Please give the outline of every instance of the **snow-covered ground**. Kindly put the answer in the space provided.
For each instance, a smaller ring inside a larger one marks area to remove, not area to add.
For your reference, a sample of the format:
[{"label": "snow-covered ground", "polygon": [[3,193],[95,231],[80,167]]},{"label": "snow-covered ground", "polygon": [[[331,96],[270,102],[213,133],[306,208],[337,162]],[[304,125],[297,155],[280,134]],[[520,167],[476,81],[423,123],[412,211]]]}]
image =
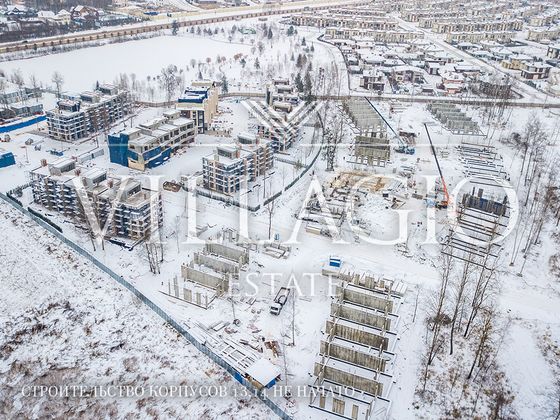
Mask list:
[{"label": "snow-covered ground", "polygon": [[[235,396],[235,390],[242,396],[241,388],[230,376],[194,348],[137,299],[90,263],[84,262],[78,255],[6,204],[0,205],[0,253],[2,260],[0,311],[0,382],[0,415],[4,418],[78,417],[93,418],[159,417],[168,418],[264,418],[272,415],[256,398]],[[40,387],[82,386],[90,392],[97,388],[98,396],[72,394],[65,396],[61,390],[56,398],[54,388],[49,388],[52,395],[39,395]],[[103,398],[101,392],[125,392],[115,386],[143,387],[143,395],[137,387],[135,396]],[[230,395],[220,398],[203,397],[211,386],[226,386]],[[166,396],[173,387],[194,386],[194,394]]]},{"label": "snow-covered ground", "polygon": [[[298,28],[298,34],[286,36],[287,26],[275,18],[262,23],[256,19],[200,26],[193,33],[183,28],[177,36],[167,35],[152,38],[105,45],[31,58],[0,63],[0,69],[9,76],[15,70],[20,69],[26,81],[33,74],[43,86],[53,89],[52,75],[58,71],[64,78],[63,90],[78,92],[91,89],[98,83],[118,83],[124,74],[129,88],[136,86],[140,97],[146,100],[162,99],[164,96],[159,87],[158,80],[161,70],[170,65],[176,66],[183,81],[182,87],[197,79],[200,72],[203,77],[221,81],[222,75],[226,75],[230,91],[253,92],[263,92],[264,84],[272,77],[287,77],[292,80],[301,69],[296,68],[296,58],[312,45],[315,52],[308,52],[314,68],[328,67],[339,54],[335,48],[316,39],[322,33],[312,28]],[[262,29],[263,24],[272,29],[273,38],[269,39]],[[255,33],[242,33],[240,29],[254,29]],[[211,30],[212,34],[198,33],[198,29]],[[301,45],[304,38],[306,46]],[[258,60],[259,68],[254,64]],[[232,32],[233,27],[239,29]]]}]

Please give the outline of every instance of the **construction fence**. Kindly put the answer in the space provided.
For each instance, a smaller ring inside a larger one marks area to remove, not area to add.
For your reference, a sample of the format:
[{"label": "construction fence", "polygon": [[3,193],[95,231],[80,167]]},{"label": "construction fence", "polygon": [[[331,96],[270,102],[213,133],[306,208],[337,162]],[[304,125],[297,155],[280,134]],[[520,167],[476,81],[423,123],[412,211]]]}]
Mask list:
[{"label": "construction fence", "polygon": [[284,410],[262,393],[229,364],[206,346],[198,341],[182,326],[129,282],[105,265],[86,250],[67,238],[59,231],[44,220],[23,207],[18,201],[11,198],[11,197],[0,192],[0,198],[20,212],[31,219],[76,252],[91,262],[114,280],[134,294],[137,298],[166,322],[190,343],[214,362],[224,369],[251,392],[251,394],[258,398],[273,412],[282,419],[292,419]]}]

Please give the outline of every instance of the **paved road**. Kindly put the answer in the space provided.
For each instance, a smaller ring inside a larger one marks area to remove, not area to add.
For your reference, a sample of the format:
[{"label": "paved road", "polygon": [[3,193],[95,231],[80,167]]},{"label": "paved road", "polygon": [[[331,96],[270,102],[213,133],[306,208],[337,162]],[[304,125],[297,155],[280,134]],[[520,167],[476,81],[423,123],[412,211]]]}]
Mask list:
[{"label": "paved road", "polygon": [[[413,103],[450,103],[460,105],[468,105],[481,106],[494,104],[496,100],[481,98],[467,98],[447,96],[429,96],[415,95],[391,94],[373,95],[369,92],[353,92],[349,95],[347,94],[339,95],[319,96],[319,99],[344,100],[353,97],[367,97],[375,101],[395,101]],[[538,100],[526,100],[522,98],[520,99],[513,99],[506,102],[508,106],[520,108],[560,108],[560,99],[556,98],[551,98],[546,102]],[[264,94],[257,92],[232,92],[220,95],[221,98],[232,97],[237,97],[264,98]]]}]

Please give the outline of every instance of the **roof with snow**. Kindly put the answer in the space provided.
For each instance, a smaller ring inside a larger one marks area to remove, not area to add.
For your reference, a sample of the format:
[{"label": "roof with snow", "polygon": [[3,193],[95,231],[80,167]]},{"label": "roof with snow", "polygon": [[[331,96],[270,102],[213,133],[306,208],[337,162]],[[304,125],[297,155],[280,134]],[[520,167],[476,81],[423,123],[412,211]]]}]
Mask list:
[{"label": "roof with snow", "polygon": [[281,369],[266,359],[262,358],[257,360],[254,364],[247,368],[246,373],[248,375],[255,380],[265,387],[273,383],[276,378],[280,375]]}]

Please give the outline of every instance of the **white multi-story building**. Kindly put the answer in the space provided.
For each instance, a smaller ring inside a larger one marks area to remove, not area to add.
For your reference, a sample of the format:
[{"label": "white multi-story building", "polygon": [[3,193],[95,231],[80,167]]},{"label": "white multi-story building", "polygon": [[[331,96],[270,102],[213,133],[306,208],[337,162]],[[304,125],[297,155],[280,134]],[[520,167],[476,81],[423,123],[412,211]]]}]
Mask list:
[{"label": "white multi-story building", "polygon": [[217,87],[215,82],[204,80],[191,82],[191,87],[186,89],[182,95],[178,98],[177,107],[183,117],[193,120],[199,133],[205,132],[209,127],[214,117],[218,111],[218,102],[219,96]]},{"label": "white multi-story building", "polygon": [[114,123],[129,114],[131,110],[128,92],[120,90],[113,85],[101,85],[96,90],[85,92],[76,97],[68,96],[59,101],[56,108],[46,112],[49,135],[53,138],[62,141],[73,142],[108,128]]}]

